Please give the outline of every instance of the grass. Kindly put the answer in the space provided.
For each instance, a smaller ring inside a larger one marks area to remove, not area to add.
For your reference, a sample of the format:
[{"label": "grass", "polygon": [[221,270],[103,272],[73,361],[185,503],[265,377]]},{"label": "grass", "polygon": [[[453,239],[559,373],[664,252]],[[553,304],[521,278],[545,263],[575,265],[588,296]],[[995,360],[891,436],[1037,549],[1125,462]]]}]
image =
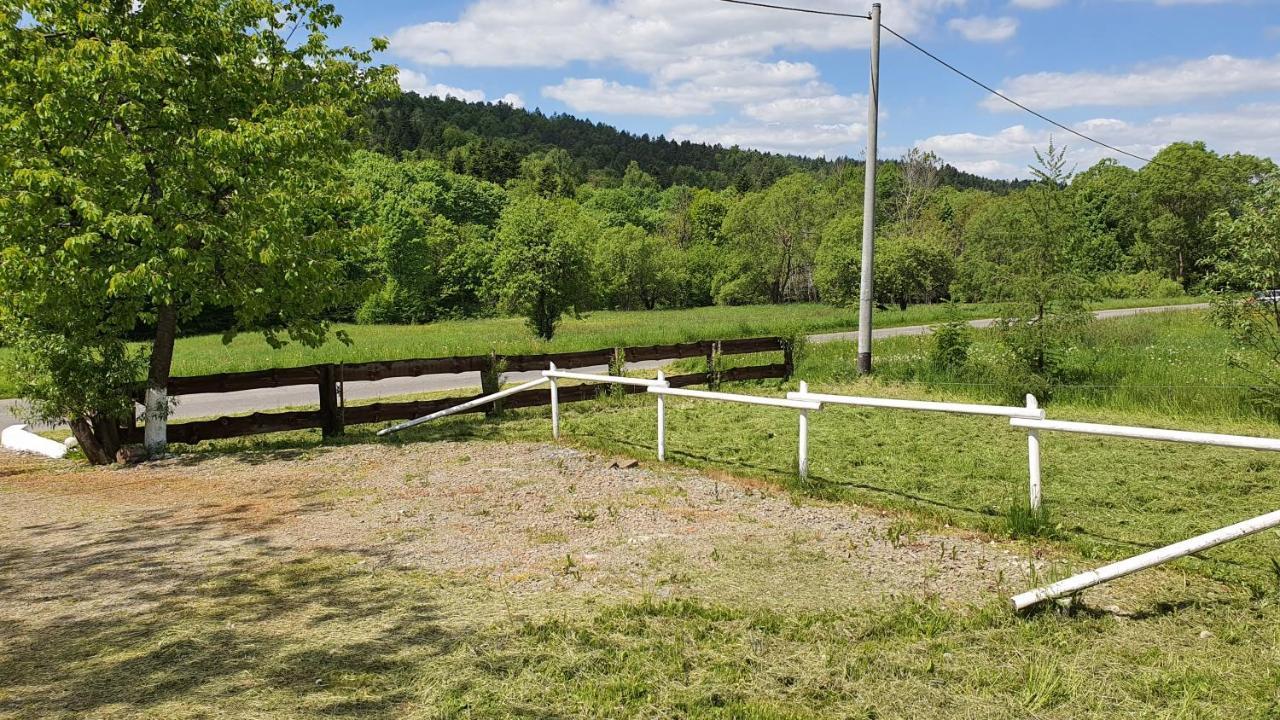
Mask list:
[{"label": "grass", "polygon": [[[417,326],[362,325],[340,324],[334,327],[350,336],[350,346],[333,339],[315,349],[292,343],[274,350],[257,334],[247,333],[236,337],[230,344],[224,344],[220,335],[182,337],[176,343],[173,370],[174,376],[191,376],[323,363],[352,363],[425,357],[484,354],[493,351],[509,354],[552,352],[799,333],[809,334],[855,330],[857,309],[815,304],[715,307],[652,311],[598,311],[565,320],[550,343],[534,338],[521,319],[509,318],[449,321]],[[916,305],[904,310],[877,311],[875,321],[877,328],[936,323],[944,319],[945,309],[942,305]],[[1179,297],[1158,299],[1114,300],[1097,303],[1097,309],[1191,303],[1199,298]],[[0,397],[13,397],[17,391],[6,362],[9,350],[0,347]],[[992,305],[974,304],[961,306],[961,313],[968,318],[991,317],[998,310]]]},{"label": "grass", "polygon": [[[232,715],[279,719],[347,715],[376,718],[600,717],[793,718],[1098,718],[1102,717],[1265,718],[1280,713],[1280,569],[1280,534],[1266,533],[1125,581],[1133,615],[1083,608],[1015,617],[994,593],[990,603],[960,608],[936,599],[892,599],[815,609],[779,608],[775,598],[689,594],[675,584],[636,600],[601,595],[579,605],[557,594],[512,596],[475,578],[442,578],[325,553],[295,562],[210,567],[147,612],[117,607],[99,617],[38,624],[28,616],[0,623],[0,717],[181,718]],[[811,416],[811,477],[795,476],[795,415],[789,411],[668,399],[668,458],[677,463],[771,481],[797,497],[866,505],[902,513],[887,530],[907,552],[915,534],[944,524],[1022,538],[1050,567],[1019,582],[1039,582],[1280,507],[1280,460],[1264,453],[1056,434],[1042,437],[1047,516],[1026,510],[1026,438],[999,419],[832,407]],[[1276,435],[1276,423],[1253,409],[1232,370],[1222,368],[1226,340],[1196,314],[1098,322],[1073,356],[1078,384],[1056,388],[1049,412],[1058,418]],[[809,346],[797,372],[814,390],[949,399],[998,400],[1000,390],[984,382],[984,358],[995,352],[990,336],[980,334],[969,376],[918,375],[927,338],[900,338],[876,345],[882,376],[927,384],[854,379],[850,343]],[[656,445],[652,399],[642,396],[564,406],[563,429],[568,442],[651,460]],[[454,439],[547,440],[547,410],[533,408],[493,421],[467,416],[420,428],[391,441],[405,443]],[[200,452],[313,444],[317,432],[205,444]],[[0,554],[0,579],[47,561]],[[795,383],[761,382],[726,389],[777,395]],[[596,508],[582,507],[580,523],[599,522]],[[367,426],[339,443],[371,441]],[[576,560],[567,555],[562,572],[573,575]]]},{"label": "grass", "polygon": [[276,720],[329,717],[402,718],[599,717],[621,718],[1080,718],[1117,717],[1233,718],[1274,716],[1280,679],[1273,654],[1280,635],[1278,606],[1230,598],[1190,605],[1158,604],[1138,616],[1045,613],[1021,620],[997,604],[952,609],[934,601],[894,600],[825,609],[778,611],[757,603],[674,596],[554,607],[477,583],[386,568],[371,570],[351,555],[320,554],[298,561],[209,567],[144,610],[116,607],[99,614],[42,623],[34,614],[0,625],[0,718],[159,718],[250,717]]}]

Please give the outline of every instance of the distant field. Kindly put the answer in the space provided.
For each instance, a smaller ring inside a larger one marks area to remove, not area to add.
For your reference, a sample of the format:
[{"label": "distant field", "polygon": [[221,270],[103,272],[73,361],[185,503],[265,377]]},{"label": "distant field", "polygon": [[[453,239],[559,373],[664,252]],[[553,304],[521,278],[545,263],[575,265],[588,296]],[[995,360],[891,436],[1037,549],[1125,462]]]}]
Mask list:
[{"label": "distant field", "polygon": [[[411,358],[479,354],[495,351],[508,354],[582,350],[613,346],[661,344],[702,340],[794,333],[812,334],[856,329],[857,309],[817,304],[793,304],[650,311],[598,311],[565,320],[550,343],[534,338],[522,319],[508,318],[449,321],[417,326],[337,325],[334,329],[345,331],[354,342],[347,346],[333,339],[317,349],[293,343],[275,351],[256,333],[244,333],[225,345],[218,334],[181,338],[176,345],[173,372],[177,377],[337,362],[350,363]],[[875,327],[889,327],[936,323],[944,319],[946,310],[944,305],[917,305],[905,310],[877,311]],[[1198,298],[1174,298],[1102,301],[1093,306],[1098,309],[1192,303]],[[995,306],[982,304],[959,305],[964,317],[972,319],[990,317],[998,312]],[[12,397],[16,391],[7,369],[0,368],[0,396]]]}]

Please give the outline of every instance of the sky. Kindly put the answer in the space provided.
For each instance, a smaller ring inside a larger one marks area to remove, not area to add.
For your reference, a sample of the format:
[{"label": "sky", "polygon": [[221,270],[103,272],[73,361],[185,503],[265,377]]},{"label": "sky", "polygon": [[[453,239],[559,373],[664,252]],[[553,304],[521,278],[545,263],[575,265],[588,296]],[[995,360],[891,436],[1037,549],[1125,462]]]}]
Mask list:
[{"label": "sky", "polygon": [[[550,113],[565,112],[640,133],[803,155],[865,158],[871,24],[866,20],[815,16],[700,0],[334,0],[345,21],[334,40],[364,46],[373,35],[388,38],[391,46],[378,60],[399,66],[401,87],[418,93],[502,102]],[[1061,123],[1145,158],[1175,140],[1204,140],[1218,153],[1245,152],[1280,159],[1280,0],[882,0],[884,23],[950,63]],[[898,157],[914,146],[929,150],[962,170],[999,178],[1026,177],[1035,152],[1053,139],[1081,170],[1108,156],[1135,167],[1141,164],[1068,134],[994,97],[885,33],[881,57],[879,157]],[[854,13],[868,12],[869,0],[773,0],[785,4]]]}]

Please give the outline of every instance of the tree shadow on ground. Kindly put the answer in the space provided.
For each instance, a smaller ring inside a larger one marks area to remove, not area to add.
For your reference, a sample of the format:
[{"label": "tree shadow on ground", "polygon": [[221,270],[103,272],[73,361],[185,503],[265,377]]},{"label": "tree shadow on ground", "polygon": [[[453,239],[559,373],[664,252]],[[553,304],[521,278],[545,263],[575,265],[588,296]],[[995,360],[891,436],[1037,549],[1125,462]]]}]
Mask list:
[{"label": "tree shadow on ground", "polygon": [[270,541],[264,530],[285,519],[286,512],[262,520],[246,518],[247,508],[204,505],[195,513],[150,509],[115,518],[107,530],[73,522],[27,526],[0,546],[0,716],[22,718],[220,715],[257,716],[279,708],[286,715],[386,717],[411,698],[413,667],[449,650],[459,641],[439,625],[437,607],[421,584],[407,583],[399,573],[369,573],[372,561],[341,553],[304,556]]}]

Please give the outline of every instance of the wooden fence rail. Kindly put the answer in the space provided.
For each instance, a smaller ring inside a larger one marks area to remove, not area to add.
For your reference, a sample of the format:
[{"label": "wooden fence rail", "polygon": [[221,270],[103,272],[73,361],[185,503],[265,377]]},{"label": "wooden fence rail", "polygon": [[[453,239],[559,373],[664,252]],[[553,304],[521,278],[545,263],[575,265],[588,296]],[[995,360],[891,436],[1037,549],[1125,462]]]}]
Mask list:
[{"label": "wooden fence rail", "polygon": [[[620,358],[627,363],[705,357],[709,371],[669,377],[673,387],[749,380],[790,377],[794,370],[794,356],[790,344],[780,337],[764,337],[528,355],[484,355],[368,362],[355,364],[328,364],[170,379],[169,396],[232,392],[301,385],[317,385],[320,409],[263,413],[169,424],[166,435],[170,442],[193,444],[206,440],[306,429],[321,429],[326,436],[340,435],[347,424],[361,424],[410,419],[450,407],[472,398],[452,398],[343,407],[339,389],[344,382],[474,372],[481,373],[481,396],[492,392],[500,373],[544,370],[552,363],[564,369],[608,365]],[[717,370],[715,356],[750,354],[782,351],[784,363]],[[508,397],[500,402],[501,410],[549,405],[548,392],[535,390]],[[569,386],[560,390],[560,402],[578,402],[596,398],[602,389],[596,386]],[[143,427],[128,427],[121,430],[125,443],[142,442]],[[486,404],[470,411],[494,413],[500,408]],[[623,388],[626,393],[644,389]]]}]

